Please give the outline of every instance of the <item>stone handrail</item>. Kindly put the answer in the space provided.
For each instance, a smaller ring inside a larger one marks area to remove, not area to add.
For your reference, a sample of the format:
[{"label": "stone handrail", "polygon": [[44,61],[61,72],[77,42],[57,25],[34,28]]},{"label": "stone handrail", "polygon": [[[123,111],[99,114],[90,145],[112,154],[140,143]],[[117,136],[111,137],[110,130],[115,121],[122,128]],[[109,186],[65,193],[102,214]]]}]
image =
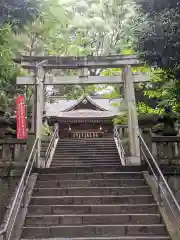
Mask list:
[{"label": "stone handrail", "polygon": [[119,136],[122,142],[124,149],[126,153],[126,156],[130,156],[130,152],[129,139],[128,125],[117,125],[115,126]]},{"label": "stone handrail", "polygon": [[5,240],[10,240],[17,216],[18,216],[19,211],[24,195],[30,177],[33,170],[33,167],[37,166],[38,152],[38,140],[37,138],[34,142],[31,152],[28,159],[24,170],[16,192],[15,196],[8,212],[7,215],[6,219],[4,223],[0,228],[0,239]]},{"label": "stone handrail", "polygon": [[45,167],[47,167],[47,164],[51,157],[53,149],[54,149],[56,145],[56,141],[58,141],[59,137],[59,129],[58,124],[55,128],[54,132],[52,134],[50,142],[45,153]]},{"label": "stone handrail", "polygon": [[153,180],[155,180],[158,200],[157,198],[158,206],[162,207],[163,206],[168,208],[168,211],[174,219],[173,224],[175,223],[177,227],[177,231],[178,237],[180,233],[180,206],[174,195],[167,182],[161,170],[152,154],[144,140],[142,136],[140,134],[139,139],[140,143],[141,159],[142,163],[150,176],[153,176]]},{"label": "stone handrail", "polygon": [[122,165],[127,165],[127,157],[124,147],[122,143],[121,137],[119,133],[119,129],[121,129],[117,126],[115,126],[114,129],[114,138],[118,151]]}]

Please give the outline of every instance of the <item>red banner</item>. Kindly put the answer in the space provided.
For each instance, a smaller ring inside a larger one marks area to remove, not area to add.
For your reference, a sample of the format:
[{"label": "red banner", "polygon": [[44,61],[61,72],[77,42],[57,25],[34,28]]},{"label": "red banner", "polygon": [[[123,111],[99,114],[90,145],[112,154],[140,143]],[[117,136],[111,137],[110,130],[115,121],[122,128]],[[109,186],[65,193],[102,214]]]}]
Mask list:
[{"label": "red banner", "polygon": [[25,100],[24,96],[19,96],[18,98],[17,96],[16,103],[16,125],[17,139],[27,139],[27,135],[26,118],[26,109]]}]

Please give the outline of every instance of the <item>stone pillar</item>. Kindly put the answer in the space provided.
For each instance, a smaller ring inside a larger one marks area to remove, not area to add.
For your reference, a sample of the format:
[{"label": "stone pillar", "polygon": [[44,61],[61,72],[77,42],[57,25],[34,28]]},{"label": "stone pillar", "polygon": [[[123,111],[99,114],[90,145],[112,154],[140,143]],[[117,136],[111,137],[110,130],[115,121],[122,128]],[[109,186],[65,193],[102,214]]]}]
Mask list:
[{"label": "stone pillar", "polygon": [[4,140],[4,144],[2,146],[2,160],[5,161],[11,161],[12,159],[12,152],[10,148],[9,144],[7,144]]},{"label": "stone pillar", "polygon": [[139,129],[137,113],[136,107],[135,92],[134,90],[133,75],[131,66],[127,65],[129,66],[125,66],[123,74],[124,86],[124,96],[127,108],[128,108],[128,130],[129,134],[130,152],[131,156],[130,163],[133,164],[139,165],[140,163],[140,155],[139,138],[138,140],[139,133]]},{"label": "stone pillar", "polygon": [[54,125],[55,129],[57,126],[58,130],[58,134],[57,135],[59,139],[59,123],[55,123]]},{"label": "stone pillar", "polygon": [[36,117],[37,115],[36,124],[36,137],[39,139],[38,144],[38,150],[37,163],[37,167],[40,167],[40,159],[41,143],[41,139],[42,121],[44,105],[44,71],[43,67],[39,66],[37,69],[36,73],[37,91],[37,101],[36,112],[37,110]]}]

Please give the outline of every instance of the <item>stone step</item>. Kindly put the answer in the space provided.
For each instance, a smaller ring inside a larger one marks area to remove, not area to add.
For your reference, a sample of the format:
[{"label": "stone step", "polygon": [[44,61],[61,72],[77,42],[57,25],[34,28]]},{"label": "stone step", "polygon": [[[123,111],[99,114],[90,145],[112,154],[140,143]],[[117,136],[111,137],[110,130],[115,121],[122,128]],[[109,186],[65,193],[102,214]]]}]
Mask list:
[{"label": "stone step", "polygon": [[70,173],[52,174],[41,174],[38,176],[38,180],[42,181],[57,180],[77,180],[96,179],[101,179],[99,180],[106,179],[113,179],[122,180],[118,183],[121,184],[127,184],[129,181],[129,184],[133,184],[139,183],[139,179],[142,183],[143,182],[145,181],[142,173],[140,172],[103,172],[85,173],[80,173],[76,172],[78,173]]},{"label": "stone step", "polygon": [[105,161],[103,164],[103,161],[93,160],[95,161],[91,160],[87,161],[81,160],[72,160],[66,159],[68,160],[64,160],[58,159],[60,160],[52,160],[51,165],[51,166],[55,165],[66,166],[105,166],[103,165],[110,166],[108,165],[113,166],[121,166],[120,158],[119,160],[117,160]]},{"label": "stone step", "polygon": [[87,159],[87,162],[86,159],[66,159],[68,160],[61,158],[63,159],[59,158],[61,159],[55,159],[55,160],[53,159],[51,164],[58,164],[67,165],[71,165],[73,166],[78,164],[79,165],[86,166],[93,165],[91,166],[95,165],[106,166],[112,165],[110,166],[117,166],[115,165],[121,166],[121,162],[120,159],[117,158],[113,160],[105,161],[104,163],[100,158],[100,161],[96,160],[95,158],[93,159]]},{"label": "stone step", "polygon": [[[64,150],[62,149],[67,148],[71,149],[72,146],[74,149],[78,148],[76,149],[82,150],[84,148],[88,149],[87,150],[87,151],[91,151],[93,149],[98,149],[98,148],[102,150],[105,147],[107,147],[106,151],[107,150],[111,150],[109,151],[117,149],[116,144],[114,143],[112,144],[98,144],[100,145],[94,144],[89,145],[87,144],[82,145],[78,144],[64,144],[63,146],[63,144],[56,147],[56,150]],[[46,146],[42,146],[43,149],[48,147]]]},{"label": "stone step", "polygon": [[71,141],[67,142],[69,141],[65,141],[63,142],[58,142],[57,146],[60,147],[58,146],[67,145],[77,145],[81,146],[86,145],[93,145],[93,144],[98,146],[99,145],[111,145],[115,144],[115,141]]},{"label": "stone step", "polygon": [[57,156],[56,154],[53,158],[54,161],[60,160],[64,161],[66,160],[73,161],[77,160],[82,161],[98,161],[106,163],[106,161],[120,161],[120,156],[117,154],[111,155],[113,156],[108,155],[102,156],[104,155],[99,155],[99,156],[92,154],[93,155],[88,155],[84,154],[83,156],[81,155],[72,156],[68,155],[58,154]]},{"label": "stone step", "polygon": [[83,188],[85,187],[57,188],[35,188],[33,192],[33,196],[91,196],[99,196],[99,193],[101,196],[108,195],[127,195],[146,194],[150,194],[150,192],[149,187],[145,186],[141,187],[143,186],[137,187],[139,186],[135,187],[93,187]]},{"label": "stone step", "polygon": [[85,167],[95,167],[93,168],[102,167],[116,167],[121,166],[121,163],[115,163],[117,164],[113,163],[114,164],[110,163],[109,164],[107,163],[108,164],[98,163],[100,164],[96,163],[92,164],[94,163],[89,164],[91,163],[87,164],[86,163],[82,164],[81,163],[79,164],[62,164],[59,162],[53,163],[53,162],[52,160],[51,167],[70,167],[74,168]]},{"label": "stone step", "polygon": [[88,146],[116,146],[115,142],[114,141],[112,142],[62,142],[57,144],[57,146],[58,148],[64,146],[77,146],[81,147],[79,146],[85,146],[83,147]]},{"label": "stone step", "polygon": [[[70,238],[58,238],[60,237],[56,238],[38,238],[38,240],[170,240],[170,237],[164,236],[124,236],[122,237],[89,237],[77,238],[73,238],[75,237],[68,239]],[[22,239],[21,237],[21,240],[28,240],[31,238]]]},{"label": "stone step", "polygon": [[66,161],[76,161],[76,160],[88,162],[89,161],[99,162],[103,162],[106,163],[108,161],[120,161],[120,157],[117,153],[117,155],[111,156],[97,156],[93,155],[75,156],[65,155],[67,156],[59,155],[57,157],[57,155],[53,157],[53,161],[57,161],[59,160],[64,161],[68,160]]},{"label": "stone step", "polygon": [[60,160],[59,162],[52,163],[54,162],[52,161],[51,165],[52,169],[54,167],[71,168],[74,169],[74,170],[78,168],[95,168],[93,169],[101,168],[105,169],[106,168],[113,168],[111,167],[117,168],[121,166],[121,165],[120,161],[112,164],[113,163],[104,163],[106,164],[100,163],[88,163],[90,164],[85,163],[81,163],[77,164],[79,163],[69,164],[61,164]]},{"label": "stone step", "polygon": [[[94,146],[96,145],[89,146],[85,147],[87,146],[75,146],[77,145],[73,146],[72,145],[70,146],[64,146],[58,147],[56,148],[56,152],[64,151],[69,150],[71,152],[75,151],[76,150],[80,151],[80,152],[84,150],[82,149],[86,149],[87,152],[91,152],[99,150],[99,151],[103,151],[103,150],[107,152],[117,151],[117,147],[115,146],[104,146],[104,145],[100,147]],[[47,148],[42,148],[43,150],[48,148],[46,147]]]},{"label": "stone step", "polygon": [[92,214],[94,215],[86,214],[80,215],[29,215],[26,217],[25,226],[43,226],[41,227],[49,226],[78,225],[83,225],[96,224],[100,225],[119,224],[158,224],[162,223],[162,220],[160,214]]},{"label": "stone step", "polygon": [[119,196],[115,195],[108,196],[110,195],[104,196],[77,196],[32,196],[30,203],[32,205],[64,205],[73,204],[77,205],[80,204],[84,205],[105,204],[142,204],[155,203],[154,198],[149,194],[144,194],[142,195],[123,195]]},{"label": "stone step", "polygon": [[[105,153],[109,154],[107,153],[112,154],[118,152],[116,147],[110,148],[100,149],[100,148],[98,149],[94,148],[86,149],[86,150],[85,152],[83,147],[78,149],[76,148],[71,149],[69,148],[63,147],[65,148],[57,149],[56,148],[55,153],[62,153],[66,154],[67,153],[74,154],[86,152],[87,153]],[[48,150],[46,149],[48,148],[45,148],[41,150],[45,151]],[[67,152],[68,151],[70,152]]]},{"label": "stone step", "polygon": [[121,166],[121,164],[120,160],[108,161],[107,160],[104,164],[102,161],[91,161],[75,160],[64,160],[58,159],[60,160],[56,160],[54,161],[52,160],[51,164],[52,168],[54,166],[61,166],[63,167],[68,166],[72,167],[71,166],[77,167],[84,166],[88,167],[101,166],[103,167],[104,165],[107,166]]},{"label": "stone step", "polygon": [[[90,153],[99,151],[97,152],[117,152],[117,150],[116,146],[111,147],[107,146],[98,147],[96,146],[89,147],[79,146],[73,146],[75,147],[71,146],[67,147],[68,146],[61,146],[61,148],[56,148],[55,153],[68,152],[72,154],[74,154],[74,152],[85,152]],[[48,149],[46,148],[41,149],[44,151],[45,151]]]},{"label": "stone step", "polygon": [[[113,150],[112,152],[101,150],[89,151],[90,152],[86,151],[82,150],[82,151],[73,150],[73,152],[68,151],[70,150],[67,150],[63,151],[55,152],[55,157],[63,156],[67,157],[66,156],[74,157],[78,156],[82,157],[80,156],[93,156],[91,155],[99,157],[100,156],[107,156],[111,158],[111,157],[119,155],[117,150]],[[46,151],[42,152],[45,153],[45,152]]]},{"label": "stone step", "polygon": [[38,173],[42,174],[56,173],[60,174],[63,173],[67,173],[65,174],[72,173],[83,173],[108,172],[134,172],[143,171],[144,167],[142,166],[127,166],[129,167],[123,166],[107,166],[91,167],[83,166],[81,167],[57,167],[45,168],[33,169]]},{"label": "stone step", "polygon": [[113,158],[115,156],[119,156],[118,152],[116,151],[117,152],[107,153],[108,152],[104,153],[105,152],[100,153],[99,151],[95,152],[89,152],[91,153],[83,152],[77,152],[77,150],[72,156],[72,154],[68,152],[62,153],[64,152],[55,153],[54,158],[64,157],[77,158],[75,157],[83,158],[88,157],[86,158],[91,157],[92,157],[92,156],[97,158],[101,157],[108,158]]},{"label": "stone step", "polygon": [[132,187],[145,186],[147,187],[145,180],[140,180],[136,179],[132,180],[124,179],[94,179],[76,180],[51,180],[51,179],[47,181],[42,181],[38,180],[35,186],[37,188],[51,188],[56,187],[54,188],[60,187],[58,188],[81,187]]},{"label": "stone step", "polygon": [[81,145],[86,144],[98,144],[96,145],[101,144],[113,144],[116,142],[112,139],[113,140],[100,140],[98,141],[94,139],[94,141],[91,137],[91,139],[87,140],[89,139],[84,140],[80,140],[66,141],[58,141],[58,146],[64,144],[77,144]]},{"label": "stone step", "polygon": [[84,156],[84,160],[83,158],[77,158],[79,157],[74,158],[66,157],[53,158],[52,162],[55,163],[59,163],[59,162],[63,164],[66,163],[88,163],[86,164],[91,163],[96,163],[100,164],[101,163],[105,164],[114,163],[118,163],[120,162],[120,158],[118,155],[117,157],[111,158],[104,158],[103,160],[103,157],[99,158],[92,157],[86,158]]},{"label": "stone step", "polygon": [[123,214],[121,213],[128,214],[141,214],[139,213],[149,214],[158,213],[158,208],[157,204],[153,203],[149,204],[133,204],[125,205],[127,204],[117,205],[112,205],[114,204],[106,205],[56,205],[30,205],[28,209],[28,214],[32,215],[36,215],[40,214],[41,215],[62,214]]},{"label": "stone step", "polygon": [[109,145],[105,144],[99,145],[101,144],[97,145],[93,144],[91,145],[83,144],[85,145],[81,145],[73,144],[75,145],[70,144],[68,145],[64,144],[64,145],[59,146],[56,148],[57,150],[66,149],[76,149],[80,150],[85,149],[89,150],[96,149],[117,149],[116,145],[115,144]]},{"label": "stone step", "polygon": [[61,140],[59,138],[58,144],[65,143],[69,143],[67,142],[74,143],[89,143],[93,142],[98,143],[109,143],[114,142],[114,138],[113,137],[108,139],[106,138],[107,139],[103,138],[78,138],[74,139],[76,138],[71,139],[67,139]]},{"label": "stone step", "polygon": [[64,141],[97,141],[95,142],[100,141],[113,141],[114,140],[113,137],[113,133],[112,136],[108,137],[102,137],[104,138],[99,137],[95,138],[85,138],[87,139],[83,138],[61,138],[60,137],[59,142]]},{"label": "stone step", "polygon": [[102,165],[102,167],[106,166],[104,167],[115,166],[121,166],[121,163],[119,159],[119,161],[109,162],[104,162],[106,163],[100,162],[94,162],[88,161],[90,162],[77,161],[79,160],[75,161],[72,161],[68,163],[69,162],[65,163],[66,162],[61,163],[61,160],[53,162],[55,161],[52,160],[51,166],[56,165],[54,166],[59,166],[57,165],[64,167],[96,167],[97,166],[101,167]]},{"label": "stone step", "polygon": [[88,157],[84,156],[84,158],[79,158],[78,156],[76,157],[65,157],[61,156],[59,157],[55,157],[53,158],[53,162],[59,161],[64,162],[73,162],[77,161],[82,162],[80,161],[85,162],[96,162],[94,163],[99,162],[103,163],[110,162],[120,162],[120,158],[119,156],[115,156],[110,158],[111,157],[97,157],[99,158],[91,156],[90,158],[90,156]]},{"label": "stone step", "polygon": [[61,138],[60,137],[59,142],[64,141],[102,141],[103,139],[103,141],[107,140],[108,141],[112,141],[113,139],[113,133],[112,136],[108,136],[107,138],[107,136],[102,138],[101,137],[93,138],[85,138],[87,139],[83,138]]},{"label": "stone step", "polygon": [[73,140],[75,141],[64,141],[58,142],[58,144],[59,146],[63,144],[76,144],[80,145],[91,144],[97,144],[95,145],[102,144],[114,144],[115,142],[114,140],[108,141],[110,140],[105,141],[101,140],[98,141],[92,140],[87,141],[89,140],[80,141],[76,140],[78,141]]},{"label": "stone step", "polygon": [[88,141],[89,140],[82,141],[78,141],[78,140],[76,141],[64,141],[58,142],[57,146],[61,146],[63,144],[68,144],[66,145],[70,144],[75,145],[75,144],[82,145],[86,145],[90,144],[88,145],[94,144],[99,145],[106,144],[104,145],[108,144],[106,145],[111,144],[109,145],[115,144],[115,141],[114,140],[108,141],[92,141],[94,140]]},{"label": "stone step", "polygon": [[74,157],[68,156],[60,156],[62,155],[53,157],[53,161],[60,161],[58,160],[65,161],[77,161],[92,162],[90,161],[95,162],[101,162],[105,164],[107,164],[105,163],[109,161],[112,162],[110,161],[114,162],[112,161],[120,162],[120,156],[118,155],[110,157],[112,156],[92,156],[94,155],[90,156],[72,156]]},{"label": "stone step", "polygon": [[94,145],[96,144],[88,145],[76,145],[78,144],[71,145],[73,144],[65,145],[67,144],[59,146],[56,147],[56,152],[57,150],[68,149],[72,149],[77,150],[75,149],[81,150],[85,149],[91,151],[97,149],[95,150],[100,149],[115,149],[113,150],[117,149],[115,144],[109,145],[110,144],[106,145],[105,144],[99,145]]},{"label": "stone step", "polygon": [[151,236],[155,235],[160,236],[166,236],[167,232],[165,226],[162,224],[148,225],[144,224],[130,225],[122,225],[118,224],[120,225],[82,225],[64,226],[60,226],[30,227],[24,227],[23,230],[22,234],[22,238],[38,238],[63,237],[67,238],[78,237],[99,237],[108,236],[112,237],[125,236]]},{"label": "stone step", "polygon": [[111,145],[115,144],[115,141],[69,141],[71,142],[65,141],[67,142],[58,142],[57,146],[68,145],[80,145],[78,146],[87,145],[93,145],[93,144],[98,146],[99,145]]}]

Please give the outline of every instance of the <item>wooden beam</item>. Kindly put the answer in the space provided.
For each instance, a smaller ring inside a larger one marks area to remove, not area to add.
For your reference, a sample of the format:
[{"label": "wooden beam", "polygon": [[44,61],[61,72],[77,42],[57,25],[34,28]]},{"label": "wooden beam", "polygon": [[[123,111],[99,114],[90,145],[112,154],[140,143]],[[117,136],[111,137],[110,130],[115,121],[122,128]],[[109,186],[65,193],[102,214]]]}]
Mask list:
[{"label": "wooden beam", "polygon": [[25,76],[21,77],[17,77],[16,80],[16,84],[19,85],[35,85],[36,81],[34,80],[36,80],[34,76]]},{"label": "wooden beam", "polygon": [[[122,75],[118,76],[90,76],[86,77],[70,76],[56,77],[46,76],[44,84],[47,85],[75,85],[88,84],[86,85],[93,84],[123,84]],[[26,77],[17,77],[16,85],[34,85],[35,83],[35,78],[32,76],[28,76]],[[150,76],[147,74],[134,74],[133,77],[133,82],[135,83],[146,82],[150,81]]]},{"label": "wooden beam", "polygon": [[116,55],[98,56],[55,56],[51,55],[47,56],[27,56],[23,55],[19,57],[17,57],[13,59],[15,62],[19,63],[22,61],[33,62],[38,63],[36,62],[41,62],[45,60],[47,60],[51,63],[54,62],[52,63],[59,61],[63,62],[82,61],[109,61],[123,59],[138,59],[138,56],[134,54],[128,55],[118,54],[120,55]]},{"label": "wooden beam", "polygon": [[141,66],[145,64],[135,55],[111,55],[109,56],[102,56],[96,57],[98,56],[78,57],[70,57],[48,56],[33,56],[31,57],[27,56],[23,56],[19,58],[14,59],[14,61],[21,64],[23,68],[28,69],[34,69],[37,63],[46,60],[46,63],[43,64],[43,67],[47,69],[66,69],[91,68],[95,69],[100,68],[118,68],[126,66],[124,65]]}]

